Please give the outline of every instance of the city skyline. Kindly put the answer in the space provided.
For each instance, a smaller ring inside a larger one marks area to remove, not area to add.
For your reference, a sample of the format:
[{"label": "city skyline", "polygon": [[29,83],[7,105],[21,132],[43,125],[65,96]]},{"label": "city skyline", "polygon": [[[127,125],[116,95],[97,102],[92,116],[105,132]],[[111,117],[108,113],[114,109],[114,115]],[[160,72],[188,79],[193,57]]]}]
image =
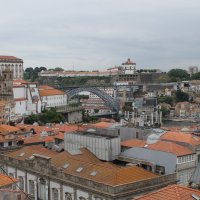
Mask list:
[{"label": "city skyline", "polygon": [[200,32],[198,27],[199,11],[200,2],[196,0],[188,1],[184,0],[175,2],[171,0],[164,2],[160,0],[137,0],[133,1],[127,0],[122,1],[104,0],[67,1],[61,0],[55,2],[51,0],[39,2],[38,0],[32,1],[21,0],[16,2],[9,0],[4,2],[4,8],[0,14],[2,19],[0,23],[1,27],[0,39],[1,45],[0,55],[11,55],[24,59],[24,67],[35,67],[44,66],[49,68],[54,67],[62,67],[66,70],[93,70],[97,69],[102,70],[111,67],[118,66],[129,57],[137,63],[137,68],[159,68],[164,71],[174,68],[179,68],[188,69],[189,66],[194,65],[199,66],[200,60],[198,53],[200,49],[198,36]]}]

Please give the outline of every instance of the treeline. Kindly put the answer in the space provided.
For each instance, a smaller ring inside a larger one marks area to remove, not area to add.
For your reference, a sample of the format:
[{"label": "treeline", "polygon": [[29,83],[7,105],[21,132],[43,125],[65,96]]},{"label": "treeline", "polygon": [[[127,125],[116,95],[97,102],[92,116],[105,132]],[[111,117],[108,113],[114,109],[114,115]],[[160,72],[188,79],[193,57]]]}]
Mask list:
[{"label": "treeline", "polygon": [[172,82],[184,81],[191,80],[200,80],[200,72],[198,72],[190,76],[190,75],[186,70],[175,68],[177,69],[174,69],[170,70],[167,74],[169,78],[169,81]]},{"label": "treeline", "polygon": [[[25,69],[24,74],[24,79],[29,81],[33,81],[33,82],[37,80],[38,78],[38,73],[42,72],[40,71],[45,71],[48,69],[45,67],[39,67],[31,68],[33,67],[29,67]],[[60,67],[57,67],[53,68],[49,69],[49,70],[56,71],[64,71],[64,69]]]},{"label": "treeline", "polygon": [[39,114],[32,114],[24,119],[24,123],[27,124],[33,124],[35,122],[40,123],[38,124],[43,125],[47,123],[56,123],[65,122],[66,120],[62,114],[57,112],[55,108],[51,108],[50,110],[46,110]]}]

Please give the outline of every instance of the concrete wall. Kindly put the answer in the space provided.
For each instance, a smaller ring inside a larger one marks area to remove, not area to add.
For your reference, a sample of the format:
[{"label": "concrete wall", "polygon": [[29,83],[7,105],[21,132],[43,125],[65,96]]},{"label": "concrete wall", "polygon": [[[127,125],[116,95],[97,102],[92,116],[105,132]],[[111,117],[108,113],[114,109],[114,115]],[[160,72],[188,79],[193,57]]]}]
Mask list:
[{"label": "concrete wall", "polygon": [[111,138],[99,136],[84,134],[86,135],[71,133],[73,134],[65,134],[65,150],[69,151],[74,150],[81,149],[79,148],[85,147],[87,148],[100,159],[102,160],[111,161],[115,159],[119,155],[121,151],[120,138]]}]

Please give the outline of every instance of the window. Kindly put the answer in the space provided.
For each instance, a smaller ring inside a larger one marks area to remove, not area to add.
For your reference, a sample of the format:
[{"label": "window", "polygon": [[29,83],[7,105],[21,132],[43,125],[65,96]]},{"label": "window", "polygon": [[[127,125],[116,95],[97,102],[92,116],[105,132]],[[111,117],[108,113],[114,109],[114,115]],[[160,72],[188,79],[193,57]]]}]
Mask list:
[{"label": "window", "polygon": [[40,178],[39,183],[38,191],[39,199],[42,200],[47,200],[46,195],[46,182],[44,178]]},{"label": "window", "polygon": [[34,195],[35,194],[34,185],[34,181],[33,180],[29,180],[29,194]]},{"label": "window", "polygon": [[13,173],[9,173],[9,176],[13,178],[14,178],[14,174]]},{"label": "window", "polygon": [[58,200],[59,199],[58,195],[59,197],[58,193],[58,189],[54,188],[52,188],[52,200]]},{"label": "window", "polygon": [[22,190],[24,190],[24,180],[22,176],[20,176],[18,177],[19,181],[19,188]]},{"label": "window", "polygon": [[89,174],[92,176],[96,176],[97,172],[98,171],[93,171],[93,172]]},{"label": "window", "polygon": [[80,167],[76,169],[76,172],[81,172],[83,169],[83,167]]},{"label": "window", "polygon": [[72,200],[72,194],[68,192],[66,192],[65,195],[65,200]]},{"label": "window", "polygon": [[86,198],[85,198],[81,196],[80,198],[79,196],[79,200],[86,200]]}]

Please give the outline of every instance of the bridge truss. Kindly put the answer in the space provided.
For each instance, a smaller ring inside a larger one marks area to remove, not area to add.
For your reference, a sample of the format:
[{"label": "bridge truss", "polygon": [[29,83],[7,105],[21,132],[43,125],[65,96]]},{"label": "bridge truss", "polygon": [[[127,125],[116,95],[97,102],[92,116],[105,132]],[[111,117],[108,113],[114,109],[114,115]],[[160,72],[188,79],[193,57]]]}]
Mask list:
[{"label": "bridge truss", "polygon": [[103,91],[97,88],[89,87],[90,88],[82,87],[80,88],[73,89],[69,91],[66,91],[67,95],[68,95],[68,99],[70,99],[74,96],[81,92],[88,91],[86,92],[90,92],[94,94],[95,94],[103,100],[107,106],[111,108],[111,110],[116,112],[118,113],[120,109],[119,102]]}]

